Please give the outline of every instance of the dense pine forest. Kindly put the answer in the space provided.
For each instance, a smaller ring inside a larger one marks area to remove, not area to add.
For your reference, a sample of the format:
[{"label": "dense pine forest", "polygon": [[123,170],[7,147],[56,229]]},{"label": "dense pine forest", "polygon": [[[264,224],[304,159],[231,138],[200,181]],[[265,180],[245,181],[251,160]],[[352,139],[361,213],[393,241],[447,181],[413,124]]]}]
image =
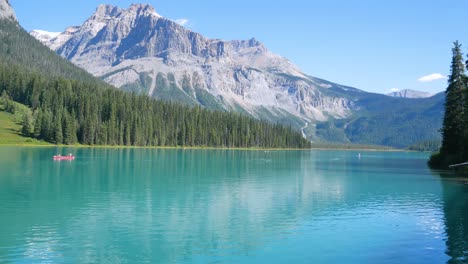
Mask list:
[{"label": "dense pine forest", "polygon": [[441,143],[439,139],[434,139],[432,140],[426,140],[418,142],[409,146],[408,149],[408,150],[417,151],[430,151],[432,152],[437,151],[440,149]]},{"label": "dense pine forest", "polygon": [[0,92],[7,111],[15,111],[13,101],[27,105],[34,113],[30,116],[25,113],[22,130],[25,135],[57,144],[116,145],[157,146],[202,146],[225,147],[299,148],[309,147],[310,143],[305,140],[299,132],[287,127],[258,120],[235,113],[215,112],[198,107],[189,107],[174,103],[158,101],[145,96],[128,93],[119,90],[85,82],[68,80],[63,78],[44,78],[39,74],[23,72],[19,67],[8,66],[3,64],[0,68]]},{"label": "dense pine forest", "polygon": [[445,112],[443,121],[442,132],[442,144],[439,152],[431,156],[428,164],[433,168],[446,168],[451,164],[460,163],[468,160],[468,78],[465,73],[465,67],[463,55],[461,48],[461,44],[456,41],[453,46],[452,53],[451,72],[448,79],[448,85],[446,92]]}]

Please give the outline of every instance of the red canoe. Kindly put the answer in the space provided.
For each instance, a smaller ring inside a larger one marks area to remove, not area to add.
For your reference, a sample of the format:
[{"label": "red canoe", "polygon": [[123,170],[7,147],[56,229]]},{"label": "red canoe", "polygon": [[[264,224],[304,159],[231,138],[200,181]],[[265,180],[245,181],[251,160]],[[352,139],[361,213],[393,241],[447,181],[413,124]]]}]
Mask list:
[{"label": "red canoe", "polygon": [[54,157],[53,155],[53,160],[73,160],[76,158],[72,155],[64,156],[59,155],[55,155]]}]

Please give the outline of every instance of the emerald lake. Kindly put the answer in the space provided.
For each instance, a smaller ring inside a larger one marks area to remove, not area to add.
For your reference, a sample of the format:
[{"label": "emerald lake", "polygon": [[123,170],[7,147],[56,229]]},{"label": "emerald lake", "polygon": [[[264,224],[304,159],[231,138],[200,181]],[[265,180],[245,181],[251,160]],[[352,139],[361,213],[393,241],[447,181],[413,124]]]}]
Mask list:
[{"label": "emerald lake", "polygon": [[[426,168],[428,153],[390,152],[367,152],[349,151],[259,151],[221,150],[141,149],[0,147],[0,263],[425,263],[465,263],[468,252],[468,186],[461,181],[446,178]],[[77,158],[73,161],[53,161],[52,156],[58,153],[65,154],[72,152]]]}]

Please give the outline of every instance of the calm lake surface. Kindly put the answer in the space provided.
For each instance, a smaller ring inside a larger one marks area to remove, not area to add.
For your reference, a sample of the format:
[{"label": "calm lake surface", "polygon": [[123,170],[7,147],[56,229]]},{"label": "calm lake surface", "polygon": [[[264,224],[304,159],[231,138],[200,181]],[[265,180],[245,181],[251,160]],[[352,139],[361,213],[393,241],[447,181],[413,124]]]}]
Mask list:
[{"label": "calm lake surface", "polygon": [[[397,152],[362,152],[360,159],[357,151],[243,151],[207,150],[34,148],[0,147],[0,263],[425,263],[465,263],[468,252],[468,186],[458,181],[444,178],[425,167],[428,154]],[[52,161],[53,154],[75,152],[76,161]]]}]

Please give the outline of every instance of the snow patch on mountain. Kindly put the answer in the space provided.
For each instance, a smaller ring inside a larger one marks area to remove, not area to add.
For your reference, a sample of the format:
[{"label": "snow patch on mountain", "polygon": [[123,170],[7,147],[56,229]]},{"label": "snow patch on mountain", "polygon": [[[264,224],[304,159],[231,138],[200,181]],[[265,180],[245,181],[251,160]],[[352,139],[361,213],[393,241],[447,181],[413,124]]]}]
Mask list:
[{"label": "snow patch on mountain", "polygon": [[32,30],[30,33],[30,34],[43,43],[47,43],[48,42],[52,39],[55,38],[63,32],[50,32],[42,30]]}]

